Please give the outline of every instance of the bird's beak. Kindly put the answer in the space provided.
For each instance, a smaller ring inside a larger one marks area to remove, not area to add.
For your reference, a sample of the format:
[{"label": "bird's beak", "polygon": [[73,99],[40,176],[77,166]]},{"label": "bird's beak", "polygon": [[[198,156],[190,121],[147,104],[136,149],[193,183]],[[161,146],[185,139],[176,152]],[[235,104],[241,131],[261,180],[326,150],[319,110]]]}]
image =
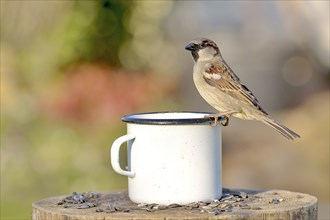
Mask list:
[{"label": "bird's beak", "polygon": [[189,43],[189,44],[185,46],[186,51],[187,50],[194,51],[196,49],[196,45],[193,43]]}]

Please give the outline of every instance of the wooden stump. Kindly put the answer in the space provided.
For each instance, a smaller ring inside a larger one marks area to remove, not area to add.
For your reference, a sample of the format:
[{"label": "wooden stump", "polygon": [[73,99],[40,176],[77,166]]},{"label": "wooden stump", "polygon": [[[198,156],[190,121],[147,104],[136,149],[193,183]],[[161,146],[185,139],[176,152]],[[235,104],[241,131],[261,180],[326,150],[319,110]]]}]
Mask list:
[{"label": "wooden stump", "polygon": [[156,204],[150,205],[139,205],[132,202],[128,199],[127,191],[120,191],[103,193],[99,193],[98,196],[88,201],[84,201],[70,205],[64,204],[66,196],[61,196],[48,198],[32,203],[33,211],[32,216],[33,220],[62,220],[93,219],[97,220],[124,219],[248,219],[296,219],[317,220],[317,198],[313,196],[305,194],[280,190],[250,191],[252,190],[234,190],[224,189],[224,195],[220,200],[210,204],[195,203],[185,206],[157,206]]}]

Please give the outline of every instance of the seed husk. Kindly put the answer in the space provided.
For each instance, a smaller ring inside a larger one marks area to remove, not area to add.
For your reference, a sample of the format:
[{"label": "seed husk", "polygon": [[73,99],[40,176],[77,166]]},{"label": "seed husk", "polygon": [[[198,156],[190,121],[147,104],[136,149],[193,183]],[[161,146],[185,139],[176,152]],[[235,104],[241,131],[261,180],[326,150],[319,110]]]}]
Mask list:
[{"label": "seed husk", "polygon": [[278,199],[271,199],[273,200],[269,203],[275,204],[278,204],[284,200],[281,198]]},{"label": "seed husk", "polygon": [[168,209],[168,206],[164,205],[159,205],[158,208],[160,210],[164,210]]},{"label": "seed husk", "polygon": [[206,210],[211,210],[213,208],[209,206],[201,206],[201,209]]},{"label": "seed husk", "polygon": [[90,208],[90,206],[86,204],[81,205],[77,206],[77,209],[86,209]]},{"label": "seed husk", "polygon": [[239,196],[242,198],[248,198],[248,194],[244,192],[240,192]]},{"label": "seed husk", "polygon": [[149,205],[146,203],[140,203],[136,206],[143,208],[141,207],[147,207]]},{"label": "seed husk", "polygon": [[220,209],[216,208],[217,209],[213,209],[213,213],[214,215],[218,215],[221,214],[222,211]]},{"label": "seed husk", "polygon": [[172,204],[171,204],[167,207],[170,208],[174,208],[181,207],[181,205],[174,203]]},{"label": "seed husk", "polygon": [[259,207],[253,207],[250,209],[255,210],[261,210],[263,208]]},{"label": "seed husk", "polygon": [[109,205],[108,203],[108,206],[105,211],[105,212],[109,211],[110,213],[113,212],[117,211],[116,208],[117,207],[112,206],[114,205],[110,203]]},{"label": "seed husk", "polygon": [[197,202],[193,202],[186,205],[186,207],[188,207],[192,209],[195,208],[199,208],[199,204]]},{"label": "seed husk", "polygon": [[212,207],[216,207],[220,205],[220,204],[219,200],[218,202],[212,201],[208,206]]}]

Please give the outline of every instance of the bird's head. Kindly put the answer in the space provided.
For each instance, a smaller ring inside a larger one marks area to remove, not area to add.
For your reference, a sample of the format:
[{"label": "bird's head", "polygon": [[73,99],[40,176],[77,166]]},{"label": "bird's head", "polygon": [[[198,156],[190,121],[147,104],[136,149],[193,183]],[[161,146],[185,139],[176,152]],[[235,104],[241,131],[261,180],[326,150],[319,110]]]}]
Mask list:
[{"label": "bird's head", "polygon": [[216,56],[219,56],[220,54],[219,48],[218,47],[213,41],[206,38],[200,38],[193,40],[186,45],[185,49],[191,51],[193,58],[195,62],[205,60],[209,60]]}]

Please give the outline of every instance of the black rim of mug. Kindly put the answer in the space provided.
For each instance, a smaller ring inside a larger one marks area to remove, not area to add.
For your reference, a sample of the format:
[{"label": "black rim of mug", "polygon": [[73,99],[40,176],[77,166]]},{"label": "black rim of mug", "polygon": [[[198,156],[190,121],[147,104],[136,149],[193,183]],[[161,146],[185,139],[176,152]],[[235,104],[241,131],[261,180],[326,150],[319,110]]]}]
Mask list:
[{"label": "black rim of mug", "polygon": [[[204,118],[204,115],[215,114],[214,112],[204,112],[184,111],[166,111],[162,112],[148,112],[129,114],[122,117],[122,121],[128,123],[138,124],[157,125],[172,125],[193,124],[200,124],[207,123],[211,124],[212,123],[214,119],[208,118]],[[136,116],[155,114],[166,114],[168,113],[186,113],[201,114],[201,118],[172,118],[174,119],[169,118],[165,119],[149,118],[144,118],[138,117]],[[217,119],[220,121],[225,120],[225,116],[221,116]]]}]

